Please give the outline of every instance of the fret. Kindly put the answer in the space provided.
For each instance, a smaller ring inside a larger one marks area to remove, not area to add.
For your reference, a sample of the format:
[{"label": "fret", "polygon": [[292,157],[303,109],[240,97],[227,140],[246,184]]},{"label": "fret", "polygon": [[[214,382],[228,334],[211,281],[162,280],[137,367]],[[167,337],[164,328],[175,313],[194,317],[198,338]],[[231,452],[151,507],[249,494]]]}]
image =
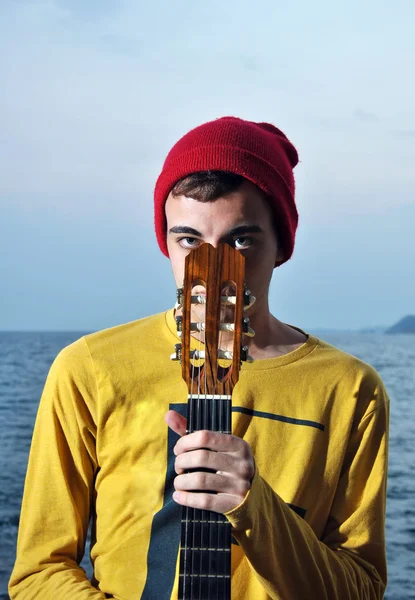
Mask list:
[{"label": "fret", "polygon": [[201,551],[217,551],[221,552],[221,551],[225,552],[229,552],[232,550],[229,548],[225,548],[215,547],[209,548],[211,547],[189,547],[185,549],[182,548],[181,551],[190,551],[194,550]]},{"label": "fret", "polygon": [[209,574],[199,573],[195,573],[187,575],[181,574],[180,572],[179,577],[184,578],[182,577],[200,578],[204,578],[225,579],[229,579],[230,575]]},{"label": "fret", "polygon": [[232,397],[231,395],[210,394],[201,394],[197,393],[199,394],[189,394],[188,397],[188,401],[193,400],[199,398],[203,399],[216,400],[227,400],[231,401]]},{"label": "fret", "polygon": [[[229,435],[233,434],[232,433],[232,431],[228,429],[224,430],[221,430],[217,429],[219,430],[212,430],[210,431],[214,431],[218,433],[223,433]],[[192,429],[194,430],[186,430],[186,434],[192,433],[199,430],[195,429]]]},{"label": "fret", "polygon": [[226,521],[219,521],[210,519],[210,520],[204,519],[206,520],[202,520],[194,519],[192,520],[188,519],[188,520],[182,518],[181,523],[184,524],[190,522],[194,523],[213,524],[221,524],[226,525],[229,523],[226,519]]}]

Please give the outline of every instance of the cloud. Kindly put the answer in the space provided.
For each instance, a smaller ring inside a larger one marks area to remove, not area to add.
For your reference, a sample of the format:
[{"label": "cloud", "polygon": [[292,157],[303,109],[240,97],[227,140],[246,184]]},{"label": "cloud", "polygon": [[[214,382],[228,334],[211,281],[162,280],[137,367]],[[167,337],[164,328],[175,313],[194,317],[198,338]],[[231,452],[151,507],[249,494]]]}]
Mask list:
[{"label": "cloud", "polygon": [[396,130],[391,130],[391,134],[398,137],[411,139],[415,138],[415,129],[394,129]]},{"label": "cloud", "polygon": [[240,58],[242,66],[248,71],[252,71],[256,72],[260,71],[260,67],[258,61],[254,57],[247,55],[242,55]]},{"label": "cloud", "polygon": [[362,109],[356,109],[353,114],[356,119],[360,121],[369,122],[379,122],[380,118],[373,112]]},{"label": "cloud", "polygon": [[[367,127],[350,126],[350,106],[356,106],[353,89],[359,89],[359,102],[386,114],[380,101],[388,102],[386,79],[378,78],[377,64],[350,51],[346,61],[340,51],[331,54],[308,21],[305,28],[298,24],[295,11],[287,7],[278,11],[272,3],[263,2],[257,15],[248,1],[241,2],[245,11],[232,16],[233,30],[229,32],[230,9],[218,0],[211,5],[184,2],[180,9],[169,3],[159,16],[157,4],[141,5],[131,0],[84,3],[80,0],[23,0],[17,4],[9,0],[0,9],[7,17],[0,20],[0,54],[8,57],[2,68],[5,82],[0,98],[0,197],[33,205],[69,198],[73,213],[117,198],[129,208],[131,197],[148,199],[168,148],[190,127],[224,114],[234,114],[251,119],[268,120],[281,127],[298,146],[303,163],[301,168],[308,169],[307,187],[333,190],[378,187],[386,179],[401,179],[399,155],[390,153],[390,138],[373,128],[369,137]],[[355,121],[374,122],[381,121],[375,112],[357,108],[354,113]],[[346,35],[333,13],[330,17],[338,44]],[[361,84],[369,71],[381,88]],[[381,56],[383,40],[379,37],[372,46]],[[312,9],[306,18],[319,19]],[[391,125],[403,131],[398,119]],[[411,96],[407,93],[399,100],[403,102]],[[411,132],[396,136],[412,137]],[[253,26],[261,21],[261,28]]]}]

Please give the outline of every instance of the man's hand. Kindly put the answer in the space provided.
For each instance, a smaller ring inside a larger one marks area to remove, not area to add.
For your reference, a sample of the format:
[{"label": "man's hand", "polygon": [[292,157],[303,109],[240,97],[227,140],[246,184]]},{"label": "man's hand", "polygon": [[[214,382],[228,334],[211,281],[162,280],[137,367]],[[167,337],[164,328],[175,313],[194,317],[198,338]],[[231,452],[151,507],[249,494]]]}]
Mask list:
[{"label": "man's hand", "polygon": [[[236,436],[203,430],[186,435],[186,419],[176,412],[171,410],[165,416],[166,422],[171,429],[181,436],[174,449],[176,457],[175,464],[175,470],[178,475],[174,480],[175,491],[172,497],[178,504],[223,513],[230,511],[242,502],[251,486],[251,482],[255,471],[255,465],[251,450],[248,444]],[[199,469],[210,469],[212,473],[197,470]],[[197,469],[196,471],[189,473],[185,471]]]}]

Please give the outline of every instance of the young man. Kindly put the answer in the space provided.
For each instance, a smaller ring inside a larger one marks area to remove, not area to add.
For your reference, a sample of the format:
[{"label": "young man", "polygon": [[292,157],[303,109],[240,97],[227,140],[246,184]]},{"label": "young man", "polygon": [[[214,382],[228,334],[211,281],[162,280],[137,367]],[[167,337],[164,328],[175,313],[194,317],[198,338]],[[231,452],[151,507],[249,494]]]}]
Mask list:
[{"label": "young man", "polygon": [[[296,149],[275,126],[227,117],[203,125],[186,134],[170,151],[155,189],[155,222],[160,250],[170,257],[177,286],[182,285],[185,255],[203,243],[230,243],[246,256],[246,281],[257,301],[250,310],[251,327],[256,331],[248,349],[255,362],[243,366],[233,397],[233,436],[203,431],[184,436],[186,387],[177,364],[169,361],[173,345],[178,341],[173,311],[84,337],[62,351],[51,368],[39,410],[31,450],[22,509],[16,562],[10,583],[11,598],[70,598],[167,599],[177,597],[177,560],[180,537],[180,505],[209,509],[227,515],[236,542],[232,549],[232,597],[254,599],[382,599],[386,583],[384,527],[387,443],[388,399],[378,375],[364,363],[276,319],[269,311],[268,288],[274,268],[289,259],[293,251],[297,222],[292,171],[298,161]],[[80,566],[90,516],[93,524],[91,554],[94,565],[94,579],[90,583]]]}]

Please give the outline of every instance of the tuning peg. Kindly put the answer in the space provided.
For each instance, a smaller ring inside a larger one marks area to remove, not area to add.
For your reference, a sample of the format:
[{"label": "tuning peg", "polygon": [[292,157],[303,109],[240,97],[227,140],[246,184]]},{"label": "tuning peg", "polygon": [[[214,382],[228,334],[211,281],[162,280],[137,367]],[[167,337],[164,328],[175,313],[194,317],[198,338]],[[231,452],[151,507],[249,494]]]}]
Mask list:
[{"label": "tuning peg", "polygon": [[175,343],[175,351],[174,353],[170,355],[170,359],[176,361],[181,361],[182,357],[182,345],[181,343],[177,343],[176,345]]},{"label": "tuning peg", "polygon": [[250,320],[248,317],[244,317],[246,318],[243,318],[242,326],[242,330],[244,334],[250,337],[252,337],[255,335],[255,331],[249,326]]},{"label": "tuning peg", "polygon": [[177,316],[175,317],[177,332],[179,338],[183,337],[182,336],[183,326],[183,320],[182,316]]},{"label": "tuning peg", "polygon": [[248,354],[248,346],[244,345],[241,349],[241,361],[248,362],[253,362],[253,357]]},{"label": "tuning peg", "polygon": [[189,353],[191,359],[198,360],[206,359],[205,358],[206,354],[204,350],[191,350]]},{"label": "tuning peg", "polygon": [[225,350],[219,349],[218,352],[218,358],[221,359],[232,360],[233,356],[233,352],[229,350]]},{"label": "tuning peg", "polygon": [[182,288],[178,288],[176,291],[176,308],[182,307],[184,299],[184,289]]},{"label": "tuning peg", "polygon": [[245,289],[244,294],[244,310],[248,310],[254,303],[256,300],[255,296],[253,296],[250,291],[251,290]]},{"label": "tuning peg", "polygon": [[198,294],[200,295],[192,295],[191,298],[191,304],[206,304],[206,299],[205,295],[204,295]]},{"label": "tuning peg", "polygon": [[[205,323],[203,322],[191,322],[190,325],[190,330],[193,331],[201,332],[205,330]],[[179,338],[180,337],[182,336],[183,328],[183,318],[181,315],[175,317],[176,325]]]},{"label": "tuning peg", "polygon": [[222,331],[229,331],[233,332],[235,331],[235,327],[233,323],[230,323],[224,322],[219,324],[219,330]]}]

